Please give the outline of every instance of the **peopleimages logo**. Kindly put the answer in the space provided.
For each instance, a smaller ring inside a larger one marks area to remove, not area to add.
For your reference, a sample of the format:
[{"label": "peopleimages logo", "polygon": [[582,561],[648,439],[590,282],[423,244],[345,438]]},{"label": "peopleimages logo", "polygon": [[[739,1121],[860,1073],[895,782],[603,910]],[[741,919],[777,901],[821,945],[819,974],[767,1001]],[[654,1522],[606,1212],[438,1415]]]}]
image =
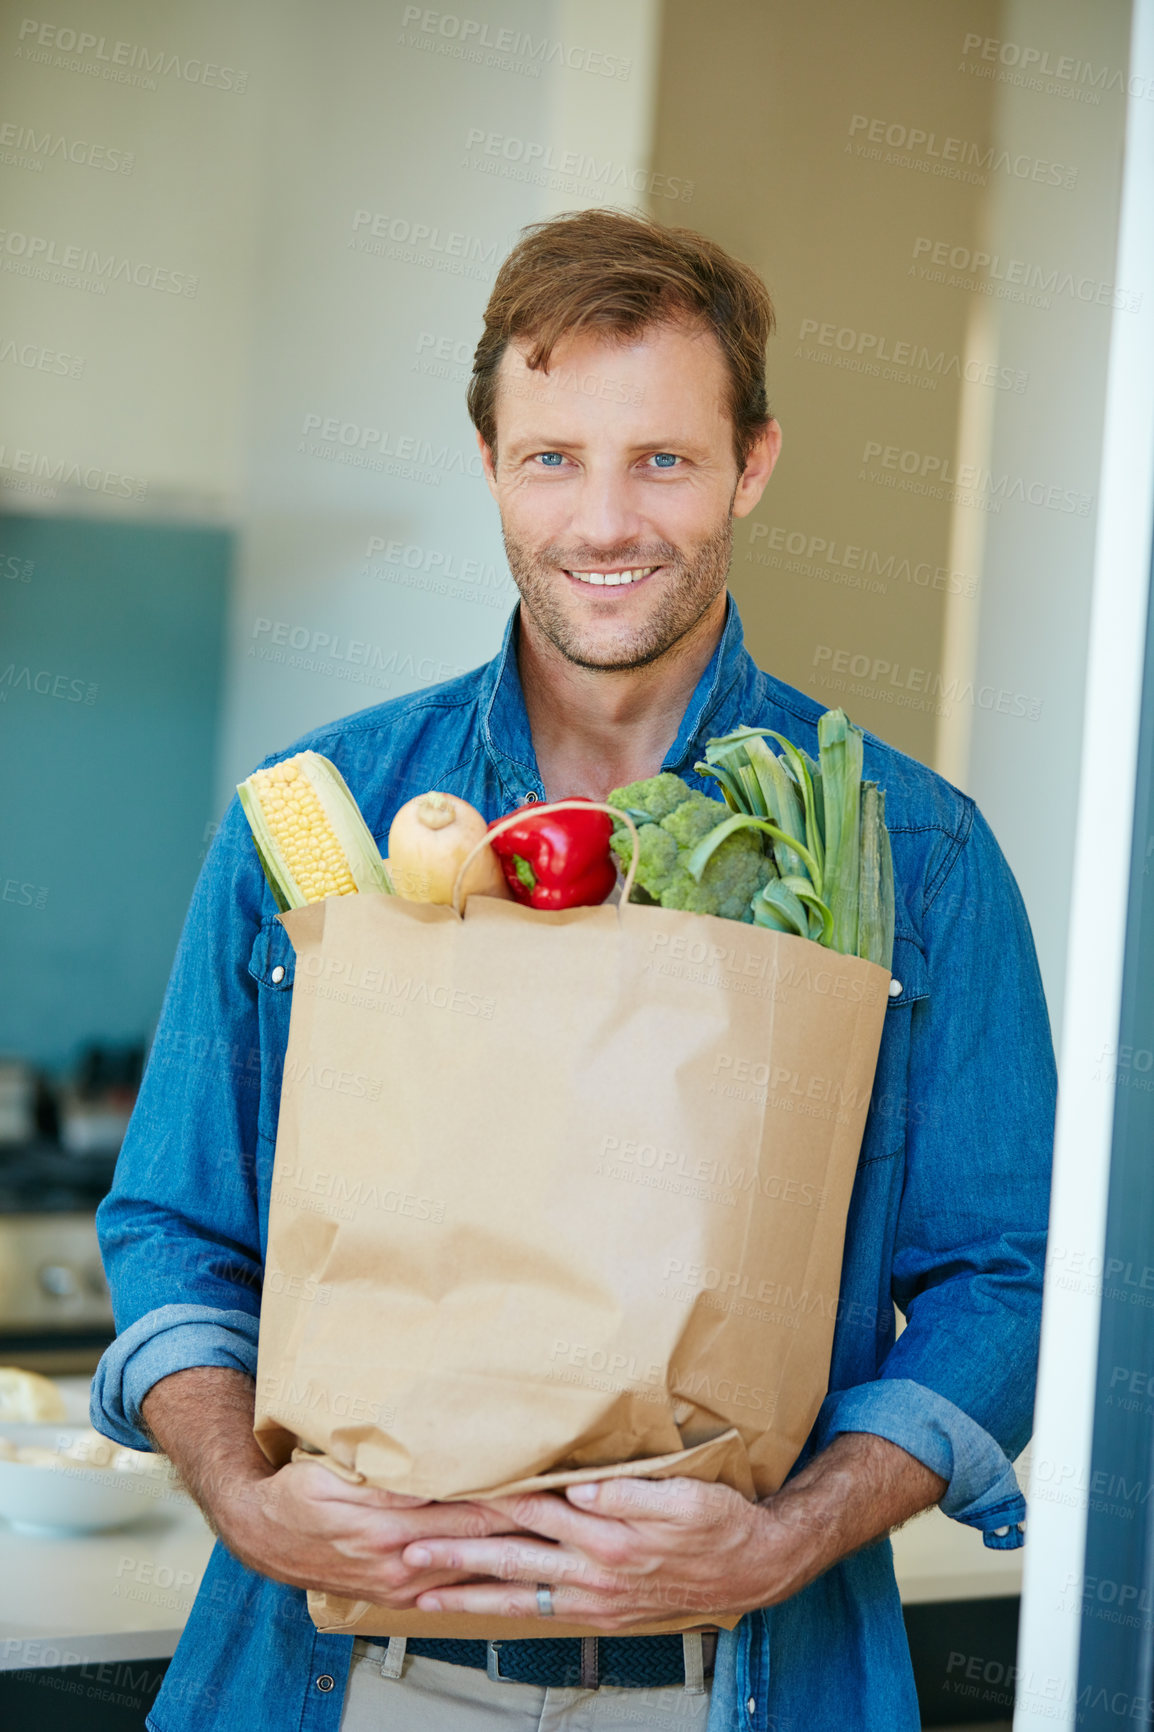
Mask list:
[{"label": "peopleimages logo", "polygon": [[1082,92],[1081,100],[1097,102],[1102,91],[1109,91],[1145,100],[1154,99],[1154,77],[1137,75],[1105,64],[1099,65],[1070,55],[1054,55],[1051,50],[970,32],[963,39],[962,56],[977,55],[977,64],[967,65],[964,58],[960,69],[992,77],[1007,74],[1004,81],[1052,94],[1069,95],[1076,90]]},{"label": "peopleimages logo", "polygon": [[416,355],[410,364],[410,371],[457,384],[466,383],[470,375],[473,352],[471,344],[444,334],[423,331],[418,334],[415,344]]},{"label": "peopleimages logo", "polygon": [[560,190],[590,192],[647,193],[653,196],[689,201],[693,198],[694,184],[691,180],[599,158],[581,151],[555,149],[553,145],[475,127],[466,134],[464,167],[485,173]]},{"label": "peopleimages logo", "polygon": [[989,173],[1004,173],[1012,178],[1071,189],[1077,184],[1078,169],[1067,164],[978,143],[899,122],[853,114],[850,121],[846,151],[856,155],[978,185],[987,185]]},{"label": "peopleimages logo", "polygon": [[[887,594],[889,581],[906,583],[915,587],[971,597],[977,593],[977,579],[973,574],[848,542],[834,536],[812,534],[802,530],[754,522],[751,526],[746,560],[882,595]],[[766,541],[766,549],[754,548],[755,542]]]},{"label": "peopleimages logo", "polygon": [[[859,155],[952,178],[962,178],[983,187],[992,173],[1001,173],[1015,180],[1029,180],[1050,187],[1073,187],[1078,184],[1078,171],[1067,163],[1055,163],[1044,156],[1031,156],[1025,151],[1003,151],[992,145],[975,144],[973,139],[957,139],[925,130],[925,126],[906,126],[903,121],[874,120],[867,114],[854,114],[849,121],[849,148]],[[879,145],[886,145],[890,149],[883,157]],[[954,164],[962,173],[953,172]]]},{"label": "peopleimages logo", "polygon": [[129,256],[100,252],[95,248],[59,243],[55,239],[0,228],[0,267],[6,270],[56,281],[72,276],[91,282],[100,293],[105,293],[109,282],[124,282],[135,286],[193,298],[197,295],[198,278],[188,273],[172,271]]},{"label": "peopleimages logo", "polygon": [[253,621],[249,659],[285,661],[284,655],[260,653],[269,649],[288,648],[298,653],[327,663],[343,664],[351,668],[364,668],[426,684],[444,681],[466,671],[462,665],[445,663],[430,657],[415,658],[409,653],[326,631],[305,625],[259,617]]},{"label": "peopleimages logo", "polygon": [[31,62],[79,72],[117,82],[157,89],[156,77],[174,77],[181,81],[237,93],[244,92],[249,74],[229,66],[111,38],[25,17],[19,27],[16,57]]},{"label": "peopleimages logo", "polygon": [[515,594],[514,585],[504,570],[476,559],[460,558],[450,551],[372,535],[368,542],[365,557],[368,562],[378,555],[384,556],[382,565],[365,564],[363,575],[423,592],[492,607],[506,606]]},{"label": "peopleimages logo", "polygon": [[[955,465],[951,456],[924,452],[868,440],[863,449],[861,479],[902,486],[903,490],[919,492],[996,512],[1007,502],[1017,502],[1087,518],[1093,505],[1093,495],[1005,472],[998,474],[977,464]],[[870,464],[893,473],[893,480],[869,472]]]},{"label": "peopleimages logo", "polygon": [[1090,304],[1137,313],[1142,305],[1142,292],[1120,289],[1115,283],[1076,274],[1066,269],[1042,265],[931,237],[916,237],[907,274],[942,285],[967,289],[971,292],[1048,308],[1059,295]]},{"label": "peopleimages logo", "polygon": [[444,14],[415,5],[404,7],[400,44],[499,70],[517,72],[536,78],[547,64],[625,82],[631,74],[631,59],[543,36],[535,38],[527,31],[451,14]]},{"label": "peopleimages logo", "polygon": [[369,239],[410,250],[415,260],[428,255],[496,268],[498,244],[456,231],[444,230],[438,225],[363,208],[355,211],[351,228],[359,251],[372,250]]},{"label": "peopleimages logo", "polygon": [[935,670],[903,665],[884,657],[873,657],[850,649],[818,644],[813,653],[811,683],[929,713],[948,716],[955,701],[1004,715],[1040,719],[1042,700],[1023,693],[962,680],[957,676],[946,677]]},{"label": "peopleimages logo", "polygon": [[[801,321],[796,358],[812,360],[900,383],[913,383],[924,389],[936,389],[939,378],[945,378],[1023,394],[1029,379],[1028,372],[929,347],[926,343],[904,339],[807,318]],[[812,344],[832,353],[818,354],[807,344]]]},{"label": "peopleimages logo", "polygon": [[398,434],[378,427],[310,413],[304,417],[297,447],[298,453],[379,473],[386,473],[438,486],[446,473],[479,477],[482,472],[479,454],[410,434]]},{"label": "peopleimages logo", "polygon": [[85,359],[37,344],[0,336],[0,363],[9,363],[31,370],[37,370],[60,376],[80,378],[86,365]]},{"label": "peopleimages logo", "polygon": [[[147,493],[148,480],[22,448],[12,449],[0,443],[0,487],[13,491],[33,492],[48,498],[55,498],[60,486],[127,499],[142,500]],[[31,477],[29,484],[23,483],[22,477]]]},{"label": "peopleimages logo", "polygon": [[67,137],[47,131],[40,133],[33,126],[4,123],[0,125],[0,161],[12,166],[42,169],[44,161],[59,160],[110,172],[132,174],[135,164],[135,154],[115,147]]}]

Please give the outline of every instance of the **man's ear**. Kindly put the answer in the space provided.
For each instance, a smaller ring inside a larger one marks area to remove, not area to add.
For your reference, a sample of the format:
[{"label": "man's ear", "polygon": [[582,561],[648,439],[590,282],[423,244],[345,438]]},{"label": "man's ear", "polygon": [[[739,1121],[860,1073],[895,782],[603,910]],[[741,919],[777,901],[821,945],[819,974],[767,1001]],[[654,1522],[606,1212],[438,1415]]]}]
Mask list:
[{"label": "man's ear", "polygon": [[749,514],[758,503],[772,473],[780,452],[782,437],[780,424],[772,417],[752,446],[743,471],[738,481],[731,510],[734,517],[741,518]]},{"label": "man's ear", "polygon": [[483,473],[492,496],[496,499],[495,455],[483,438],[480,432],[476,431],[475,435],[482,464]]}]

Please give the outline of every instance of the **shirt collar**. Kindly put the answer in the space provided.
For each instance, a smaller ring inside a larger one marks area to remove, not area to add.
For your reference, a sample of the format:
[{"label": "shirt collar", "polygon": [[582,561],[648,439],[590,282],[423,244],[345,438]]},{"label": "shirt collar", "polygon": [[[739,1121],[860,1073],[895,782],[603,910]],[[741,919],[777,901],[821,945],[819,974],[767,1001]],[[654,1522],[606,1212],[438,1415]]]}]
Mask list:
[{"label": "shirt collar", "polygon": [[[479,694],[479,723],[484,747],[501,777],[522,802],[526,793],[543,800],[544,796],[519,675],[516,652],[519,602],[508,618],[500,651],[484,671]],[[679,773],[693,765],[709,735],[729,730],[724,718],[755,669],[745,647],[741,619],[732,595],[727,592],[726,620],[710,660],[700,676],[684,712],[675,740],[667,753],[661,769]]]}]

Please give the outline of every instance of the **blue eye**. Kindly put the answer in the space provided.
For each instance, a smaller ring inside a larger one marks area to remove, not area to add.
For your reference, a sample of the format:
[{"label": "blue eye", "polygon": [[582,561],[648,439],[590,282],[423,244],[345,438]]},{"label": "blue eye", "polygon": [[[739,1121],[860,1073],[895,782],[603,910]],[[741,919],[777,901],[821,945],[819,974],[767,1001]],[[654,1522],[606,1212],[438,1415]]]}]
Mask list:
[{"label": "blue eye", "polygon": [[563,455],[557,452],[547,452],[539,454],[541,461],[545,466],[554,467],[563,462]]},{"label": "blue eye", "polygon": [[654,454],[654,460],[656,465],[661,468],[668,468],[672,466],[676,463],[677,459],[675,455],[670,453],[663,452]]}]

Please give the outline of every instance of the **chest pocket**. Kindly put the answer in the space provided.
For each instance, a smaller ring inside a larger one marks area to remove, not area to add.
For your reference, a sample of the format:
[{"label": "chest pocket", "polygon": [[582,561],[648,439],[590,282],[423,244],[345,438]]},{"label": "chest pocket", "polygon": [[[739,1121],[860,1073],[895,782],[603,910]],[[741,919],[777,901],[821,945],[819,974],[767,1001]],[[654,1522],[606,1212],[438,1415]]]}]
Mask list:
[{"label": "chest pocket", "polygon": [[888,998],[880,1049],[859,1165],[887,1158],[902,1148],[911,1114],[917,1116],[908,1099],[909,1057],[912,1007],[930,997],[930,979],[925,956],[914,938],[895,935],[892,980],[900,984],[901,991]]},{"label": "chest pocket", "polygon": [[248,972],[259,984],[273,992],[287,992],[292,988],[295,971],[295,953],[287,932],[276,916],[272,915],[265,918],[255,938],[248,964]]}]

